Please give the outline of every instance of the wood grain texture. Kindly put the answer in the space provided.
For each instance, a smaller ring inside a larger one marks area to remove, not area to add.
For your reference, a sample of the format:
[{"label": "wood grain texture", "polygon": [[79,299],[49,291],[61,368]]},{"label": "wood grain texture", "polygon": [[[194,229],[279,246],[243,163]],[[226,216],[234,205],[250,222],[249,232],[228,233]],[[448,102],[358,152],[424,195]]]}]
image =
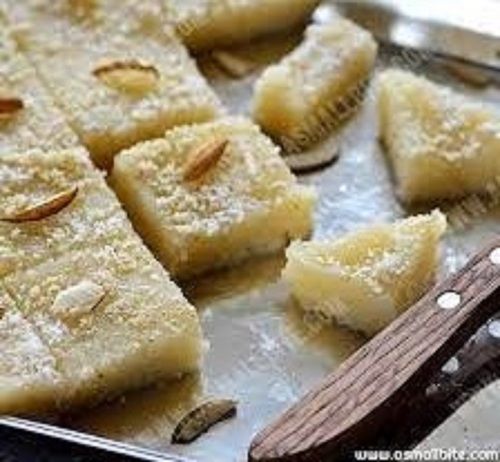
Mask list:
[{"label": "wood grain texture", "polygon": [[[254,439],[249,452],[249,461],[318,461],[343,460],[343,456],[353,450],[371,447],[375,437],[386,421],[397,422],[397,408],[416,392],[422,391],[440,368],[491,315],[499,309],[500,293],[500,267],[490,262],[489,255],[494,248],[500,247],[499,238],[468,263],[464,269],[433,289],[416,304],[347,360],[322,383]],[[461,294],[461,304],[456,309],[444,310],[437,305],[436,300],[443,293],[451,290]]]}]

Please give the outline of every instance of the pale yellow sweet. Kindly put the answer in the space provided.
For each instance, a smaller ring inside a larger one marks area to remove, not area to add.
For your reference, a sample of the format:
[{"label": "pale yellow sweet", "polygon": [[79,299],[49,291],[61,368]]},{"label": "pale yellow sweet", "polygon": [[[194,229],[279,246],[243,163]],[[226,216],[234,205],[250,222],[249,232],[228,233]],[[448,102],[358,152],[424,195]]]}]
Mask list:
[{"label": "pale yellow sweet", "polygon": [[[82,151],[65,151],[57,153],[32,153],[1,158],[0,171],[7,183],[0,182],[4,216],[9,216],[21,206],[37,202],[70,185],[78,186],[78,194],[72,203],[52,216],[29,223],[4,222],[0,225],[1,259],[5,268],[0,282],[13,299],[23,317],[35,330],[54,357],[62,383],[48,379],[44,385],[57,397],[57,402],[39,403],[41,407],[63,408],[92,404],[130,389],[196,370],[201,357],[201,333],[197,314],[133,230],[118,202],[106,185],[101,174],[92,167]],[[15,413],[33,409],[32,403],[19,399]]]},{"label": "pale yellow sweet", "polygon": [[37,77],[33,68],[20,53],[18,48],[5,31],[5,25],[0,19],[0,98],[2,92],[20,99],[24,107],[11,117],[0,118],[0,157],[8,153],[22,152],[35,149],[47,151],[72,147],[79,145],[77,136],[68,126],[63,115],[55,105],[52,99]]},{"label": "pale yellow sweet", "polygon": [[[23,314],[34,326],[55,357],[59,372],[64,376],[64,387],[60,391],[59,407],[93,403],[118,394],[122,391],[146,385],[158,380],[172,378],[197,370],[200,356],[200,329],[196,311],[186,300],[179,289],[169,279],[159,263],[154,260],[137,238],[124,236],[113,242],[74,252],[5,278],[5,284],[20,306]],[[83,305],[67,312],[57,307],[62,303],[56,303],[62,292],[83,284],[100,286],[105,297],[93,308]]]},{"label": "pale yellow sweet", "polygon": [[77,187],[78,192],[74,200],[68,206],[58,213],[39,221],[14,224],[0,221],[0,277],[15,271],[38,264],[50,258],[57,257],[72,249],[84,248],[96,241],[121,232],[123,228],[128,229],[129,224],[114,194],[105,184],[102,173],[92,167],[88,154],[82,147],[70,150],[49,152],[45,155],[35,152],[16,154],[6,154],[0,157],[0,218],[8,218],[21,211],[48,200],[56,195]]},{"label": "pale yellow sweet", "polygon": [[[235,264],[249,257],[274,252],[285,247],[289,240],[304,237],[311,231],[315,194],[310,188],[299,185],[279,155],[279,149],[251,122],[242,118],[229,117],[210,123],[175,128],[167,133],[164,138],[140,144],[119,154],[116,159],[111,181],[135,225],[150,246],[173,275],[179,278],[185,278],[210,270]],[[187,181],[184,177],[186,162],[192,152],[213,140],[228,140],[228,145],[219,161],[196,181]]]},{"label": "pale yellow sweet", "polygon": [[0,343],[2,350],[0,357],[0,413],[9,414],[18,412],[29,413],[46,409],[56,402],[58,392],[58,388],[62,381],[61,374],[57,371],[56,362],[50,351],[40,338],[33,326],[21,315],[14,302],[6,293],[4,287],[0,283]]},{"label": "pale yellow sweet", "polygon": [[449,89],[406,71],[392,69],[384,72],[378,77],[378,107],[380,123],[380,136],[393,167],[399,194],[402,200],[409,202],[432,201],[459,197],[471,193],[494,192],[498,187],[498,179],[500,175],[500,114],[487,106],[469,99]]},{"label": "pale yellow sweet", "polygon": [[168,17],[173,19],[178,33],[182,39],[191,49],[199,51],[217,47],[226,47],[237,43],[246,42],[273,33],[293,28],[308,21],[313,10],[318,4],[320,0],[163,0],[166,7]]},{"label": "pale yellow sweet", "polygon": [[[180,124],[210,120],[221,112],[221,105],[183,46],[168,26],[159,27],[158,22],[162,20],[161,11],[155,21],[154,2],[146,2],[142,12],[139,1],[98,0],[94,2],[58,0],[29,0],[21,2],[14,0],[2,0],[5,15],[12,27],[15,38],[75,130],[99,166],[110,167],[114,153],[141,140],[159,136],[168,128]],[[117,64],[119,69],[113,73],[108,70]],[[140,67],[127,71],[131,63]],[[87,8],[80,6],[86,3],[93,4]],[[134,10],[139,12],[137,18],[133,14]],[[153,10],[146,8],[149,4]]]},{"label": "pale yellow sweet", "polygon": [[320,140],[336,129],[343,120],[351,115],[359,105],[362,97],[360,87],[369,77],[375,62],[377,51],[377,45],[370,33],[348,20],[338,17],[326,24],[313,25],[308,28],[304,41],[280,62],[266,69],[255,85],[253,101],[253,118],[264,130],[289,150],[301,150]]},{"label": "pale yellow sweet", "polygon": [[430,214],[411,217],[392,224],[376,225],[334,240],[323,242],[294,242],[287,250],[287,263],[282,276],[289,282],[293,294],[305,310],[318,311],[335,318],[339,323],[369,335],[374,335],[415,302],[428,290],[433,281],[437,269],[439,239],[446,229],[446,218],[437,210]]}]

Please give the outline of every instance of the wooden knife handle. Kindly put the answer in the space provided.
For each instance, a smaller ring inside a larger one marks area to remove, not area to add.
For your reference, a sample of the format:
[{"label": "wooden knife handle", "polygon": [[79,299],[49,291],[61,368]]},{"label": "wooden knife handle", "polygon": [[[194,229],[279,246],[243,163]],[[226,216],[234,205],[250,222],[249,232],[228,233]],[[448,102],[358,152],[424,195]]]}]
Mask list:
[{"label": "wooden knife handle", "polygon": [[[329,461],[358,449],[366,449],[373,446],[375,436],[400,405],[416,392],[421,392],[446,361],[500,308],[500,237],[476,256],[459,272],[435,287],[417,303],[349,358],[333,373],[276,421],[255,437],[249,451],[249,461]],[[403,415],[401,419],[410,417]]]}]

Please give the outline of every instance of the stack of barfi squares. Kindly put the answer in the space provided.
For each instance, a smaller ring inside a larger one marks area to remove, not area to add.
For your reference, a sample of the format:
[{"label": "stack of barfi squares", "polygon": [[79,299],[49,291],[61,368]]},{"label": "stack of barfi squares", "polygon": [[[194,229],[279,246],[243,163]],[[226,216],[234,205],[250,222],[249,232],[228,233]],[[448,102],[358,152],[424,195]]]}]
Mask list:
[{"label": "stack of barfi squares", "polygon": [[[279,141],[286,150],[288,141],[301,152],[335,130],[346,117],[346,104],[355,109],[364,100],[362,91],[376,63],[377,45],[370,33],[339,16],[322,25],[310,25],[302,45],[265,71],[255,85],[252,120],[239,115],[229,115],[199,71],[187,49],[195,52],[266,36],[306,22],[318,0],[0,0],[0,413],[23,414],[62,411],[74,407],[91,405],[137,387],[172,378],[200,369],[204,341],[196,311],[175,283],[286,248],[290,242],[308,238],[312,233],[316,194],[313,188],[300,184],[283,160],[282,151],[267,135]],[[431,285],[438,266],[438,240],[446,230],[446,218],[438,211],[391,224],[376,225],[332,242],[292,242],[283,275],[305,310],[319,311],[371,336],[412,305]],[[378,80],[380,131],[395,170],[402,198],[408,201],[447,198],[481,190],[483,184],[498,178],[498,117],[448,91],[402,71],[387,71]],[[426,177],[443,180],[424,187]]]},{"label": "stack of barfi squares", "polygon": [[[0,413],[28,414],[92,404],[129,389],[197,370],[200,366],[202,339],[197,313],[137,236],[113,192],[107,187],[103,174],[92,165],[87,148],[98,165],[109,165],[116,150],[177,123],[211,119],[221,106],[174,35],[165,35],[164,41],[133,35],[109,23],[98,25],[88,21],[89,10],[69,11],[70,2],[27,2],[17,5],[2,2],[2,28],[0,81],[0,336],[3,352],[0,364]],[[101,56],[140,64],[136,75],[107,77],[89,71]],[[142,77],[142,61],[148,60],[155,69],[153,83]],[[113,29],[115,39],[107,41],[103,37]]]},{"label": "stack of barfi squares", "polygon": [[[1,309],[6,327],[12,322],[32,342],[6,338],[5,344],[19,359],[11,358],[3,366],[0,393],[0,407],[3,412],[31,412],[87,404],[114,395],[124,389],[150,383],[155,380],[193,371],[198,368],[201,350],[201,334],[196,312],[134,232],[114,195],[107,187],[101,173],[92,166],[85,150],[75,148],[67,150],[6,154],[2,157],[0,167],[0,194],[2,198],[0,209],[0,272],[5,304]],[[44,359],[39,364],[29,355],[33,344]],[[9,367],[10,361],[18,362],[21,371],[13,373]],[[3,384],[3,376],[10,378]],[[57,197],[66,199],[57,203]]]},{"label": "stack of barfi squares", "polygon": [[[196,371],[201,365],[202,337],[198,314],[169,276],[184,278],[236,263],[255,254],[266,254],[283,248],[290,240],[310,234],[315,192],[298,184],[279,155],[279,149],[248,119],[224,116],[225,111],[173,30],[176,21],[166,20],[170,5],[164,0],[76,0],[28,0],[24,2],[1,0],[0,129],[0,342],[3,352],[0,362],[0,413],[31,414],[91,405],[129,389]],[[112,171],[111,180],[137,229],[162,263],[158,262],[138,235],[105,179],[105,170]],[[297,0],[294,24],[304,20],[315,2]],[[271,27],[254,19],[250,36],[268,33]],[[234,5],[230,7],[243,17],[258,9]],[[277,15],[285,9],[285,1],[271,9]]]}]

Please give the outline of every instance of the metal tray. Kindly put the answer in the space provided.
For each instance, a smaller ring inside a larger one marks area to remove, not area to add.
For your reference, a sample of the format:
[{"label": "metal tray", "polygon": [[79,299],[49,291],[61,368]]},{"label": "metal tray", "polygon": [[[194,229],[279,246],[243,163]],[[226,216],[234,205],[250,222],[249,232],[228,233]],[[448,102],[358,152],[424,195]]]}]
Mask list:
[{"label": "metal tray", "polygon": [[[128,394],[117,400],[81,414],[65,418],[63,424],[76,430],[160,451],[182,455],[199,462],[229,462],[245,460],[251,437],[303,395],[311,386],[337,367],[346,357],[365,341],[361,336],[335,325],[324,327],[307,321],[302,311],[294,303],[280,279],[284,259],[282,255],[251,262],[238,268],[188,283],[182,288],[199,309],[208,347],[201,376],[187,377],[179,382]],[[365,103],[357,115],[338,133],[314,149],[333,149],[337,144],[341,147],[339,159],[332,165],[318,172],[301,176],[300,181],[317,186],[320,197],[315,218],[315,238],[339,235],[375,221],[390,221],[417,211],[404,209],[397,201],[389,169],[377,140],[377,125],[373,92],[368,90]],[[234,51],[259,64],[259,69],[245,79],[231,79],[217,68],[210,56],[199,57],[200,66],[232,113],[248,113],[253,83],[263,67],[277,59],[300,40],[300,33],[243,47]],[[500,208],[494,208],[479,216],[473,216],[463,229],[450,229],[443,242],[441,277],[456,271],[486,241],[500,231]],[[218,425],[189,446],[174,446],[170,444],[170,436],[176,422],[187,410],[208,397],[233,398],[239,400],[238,417]],[[455,80],[436,64],[424,60],[418,63],[412,62],[413,70],[426,74],[438,81],[445,82],[484,100],[500,103],[500,91],[493,89],[475,90]],[[394,50],[382,50],[378,65],[379,69],[395,62]],[[440,204],[444,211],[454,210],[455,204]]]}]

